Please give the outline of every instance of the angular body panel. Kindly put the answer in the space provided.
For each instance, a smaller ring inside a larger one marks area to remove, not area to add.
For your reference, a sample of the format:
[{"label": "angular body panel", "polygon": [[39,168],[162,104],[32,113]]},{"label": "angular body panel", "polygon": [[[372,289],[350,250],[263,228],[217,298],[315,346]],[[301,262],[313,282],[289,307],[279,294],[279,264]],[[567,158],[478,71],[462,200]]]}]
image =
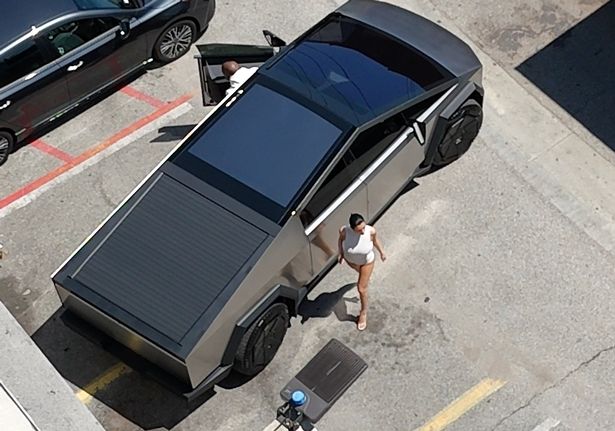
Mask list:
[{"label": "angular body panel", "polygon": [[[52,277],[65,307],[74,311],[120,343],[173,374],[192,388],[211,386],[235,365],[245,368],[245,355],[262,356],[264,365],[271,359],[263,350],[246,351],[273,321],[260,320],[276,305],[278,322],[287,322],[303,298],[337,261],[339,229],[354,211],[363,214],[369,222],[376,220],[413,178],[430,172],[466,152],[480,127],[482,95],[480,63],[464,43],[435,24],[404,10],[371,0],[351,0],[280,51],[256,46],[237,46],[236,56],[244,65],[262,64],[258,72],[227,96],[219,68],[225,56],[233,57],[233,45],[200,45],[199,64],[204,103],[220,102],[110,217]],[[306,56],[323,59],[317,69],[301,63]],[[301,74],[293,68],[301,64]]]}]

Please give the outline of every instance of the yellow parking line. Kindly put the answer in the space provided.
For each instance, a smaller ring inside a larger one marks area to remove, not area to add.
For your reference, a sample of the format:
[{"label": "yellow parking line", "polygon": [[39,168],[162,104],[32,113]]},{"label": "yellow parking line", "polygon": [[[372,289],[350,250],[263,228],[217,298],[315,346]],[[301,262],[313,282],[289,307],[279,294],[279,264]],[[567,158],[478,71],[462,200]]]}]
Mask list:
[{"label": "yellow parking line", "polygon": [[131,371],[131,369],[122,363],[118,363],[96,378],[83,388],[76,392],[77,397],[82,403],[87,404],[92,400],[94,394],[106,387],[120,376]]},{"label": "yellow parking line", "polygon": [[506,381],[495,379],[485,378],[454,401],[447,407],[436,415],[428,422],[424,425],[415,431],[441,431],[479,403],[505,385]]}]

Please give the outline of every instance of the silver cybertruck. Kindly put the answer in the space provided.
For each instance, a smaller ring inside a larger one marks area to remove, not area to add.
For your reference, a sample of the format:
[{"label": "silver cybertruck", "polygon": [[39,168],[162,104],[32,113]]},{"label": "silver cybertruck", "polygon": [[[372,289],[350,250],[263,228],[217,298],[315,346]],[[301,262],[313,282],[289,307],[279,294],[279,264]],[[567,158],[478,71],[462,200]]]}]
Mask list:
[{"label": "silver cybertruck", "polygon": [[[371,223],[381,215],[412,179],[447,165],[468,150],[482,123],[482,69],[479,60],[465,43],[436,24],[398,7],[372,0],[350,0],[288,45],[268,34],[275,47],[212,44],[199,46],[204,102],[217,105],[140,184],[51,277],[68,315],[141,359],[162,374],[179,382],[184,393],[195,394],[211,388],[233,369],[250,376],[259,372],[273,359],[303,298],[336,262],[338,230],[352,212],[362,213]],[[231,58],[260,68],[245,84],[224,96],[228,83],[220,72],[220,63]]]}]

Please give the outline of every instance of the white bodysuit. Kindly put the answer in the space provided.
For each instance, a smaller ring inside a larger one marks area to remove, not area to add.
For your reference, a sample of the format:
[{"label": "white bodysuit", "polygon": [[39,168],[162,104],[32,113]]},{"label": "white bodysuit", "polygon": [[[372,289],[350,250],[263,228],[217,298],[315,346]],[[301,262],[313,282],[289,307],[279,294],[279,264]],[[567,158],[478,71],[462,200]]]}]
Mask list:
[{"label": "white bodysuit", "polygon": [[226,91],[226,95],[230,94],[233,91],[247,81],[258,69],[258,67],[254,67],[248,68],[244,67],[240,67],[234,74],[230,76],[229,80],[230,86]]},{"label": "white bodysuit", "polygon": [[372,234],[373,228],[367,224],[362,235],[356,232],[349,226],[344,226],[345,236],[342,246],[344,257],[348,262],[359,265],[364,265],[373,262],[375,258],[373,247]]}]

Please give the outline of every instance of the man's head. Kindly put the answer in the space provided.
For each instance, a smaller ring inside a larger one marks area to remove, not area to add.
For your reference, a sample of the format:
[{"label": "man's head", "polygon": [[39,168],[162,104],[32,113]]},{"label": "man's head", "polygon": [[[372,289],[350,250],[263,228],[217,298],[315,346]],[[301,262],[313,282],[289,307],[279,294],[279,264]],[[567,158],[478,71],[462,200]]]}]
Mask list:
[{"label": "man's head", "polygon": [[222,71],[225,77],[228,79],[240,68],[239,64],[235,61],[229,60],[231,61],[227,61],[222,64]]}]

